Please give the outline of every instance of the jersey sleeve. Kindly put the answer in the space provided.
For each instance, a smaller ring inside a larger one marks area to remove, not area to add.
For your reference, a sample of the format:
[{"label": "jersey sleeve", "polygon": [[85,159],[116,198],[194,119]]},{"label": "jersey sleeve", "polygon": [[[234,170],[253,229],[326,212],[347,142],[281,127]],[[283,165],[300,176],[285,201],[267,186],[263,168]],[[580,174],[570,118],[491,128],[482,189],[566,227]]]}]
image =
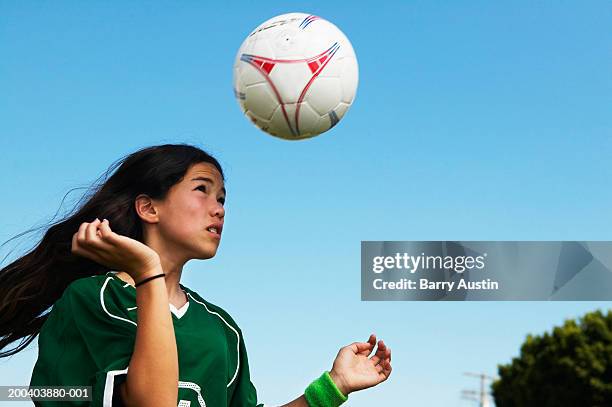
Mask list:
[{"label": "jersey sleeve", "polygon": [[39,357],[32,378],[32,385],[77,385],[92,386],[92,394],[91,406],[121,406],[116,387],[125,380],[134,345],[136,325],[113,299],[112,291],[105,299],[103,291],[105,287],[98,278],[88,277],[73,282],[65,291],[62,297],[53,308],[49,318],[55,318],[53,322],[39,338]]},{"label": "jersey sleeve", "polygon": [[243,337],[242,332],[238,329],[240,339],[239,348],[239,360],[240,364],[238,373],[236,385],[229,404],[229,407],[266,407],[265,404],[257,403],[257,394],[256,389],[252,382],[251,382],[246,348]]}]

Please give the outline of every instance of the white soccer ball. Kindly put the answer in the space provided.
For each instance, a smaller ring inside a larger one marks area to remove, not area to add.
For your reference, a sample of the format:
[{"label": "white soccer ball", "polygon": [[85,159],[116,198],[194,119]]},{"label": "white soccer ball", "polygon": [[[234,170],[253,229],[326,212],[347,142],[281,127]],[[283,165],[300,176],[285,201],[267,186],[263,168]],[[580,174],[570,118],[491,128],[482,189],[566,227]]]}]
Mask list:
[{"label": "white soccer ball", "polygon": [[340,121],[351,105],[355,97],[358,81],[358,65],[352,45],[344,34],[333,24],[319,17],[303,13],[288,13],[268,20],[256,28],[243,42],[235,58],[233,82],[235,95],[244,114],[260,129],[274,136],[291,140],[310,138],[328,130]]}]

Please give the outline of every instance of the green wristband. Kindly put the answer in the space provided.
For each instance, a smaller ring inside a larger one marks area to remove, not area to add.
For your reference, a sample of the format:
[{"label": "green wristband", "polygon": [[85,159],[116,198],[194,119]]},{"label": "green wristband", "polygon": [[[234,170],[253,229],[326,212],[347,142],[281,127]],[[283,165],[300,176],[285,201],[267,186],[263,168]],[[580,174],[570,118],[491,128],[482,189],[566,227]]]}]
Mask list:
[{"label": "green wristband", "polygon": [[328,371],[325,371],[321,376],[310,384],[306,389],[304,395],[310,407],[337,407],[344,403],[348,398],[337,387],[330,376]]}]

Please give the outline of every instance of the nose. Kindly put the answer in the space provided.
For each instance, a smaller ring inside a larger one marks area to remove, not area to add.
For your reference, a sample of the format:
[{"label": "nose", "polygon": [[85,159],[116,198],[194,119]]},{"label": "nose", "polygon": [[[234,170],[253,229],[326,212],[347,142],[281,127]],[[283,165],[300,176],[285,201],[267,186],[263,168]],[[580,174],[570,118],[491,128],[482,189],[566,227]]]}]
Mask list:
[{"label": "nose", "polygon": [[215,200],[215,202],[211,209],[211,215],[218,218],[223,219],[225,215],[225,209],[223,205],[219,202]]}]

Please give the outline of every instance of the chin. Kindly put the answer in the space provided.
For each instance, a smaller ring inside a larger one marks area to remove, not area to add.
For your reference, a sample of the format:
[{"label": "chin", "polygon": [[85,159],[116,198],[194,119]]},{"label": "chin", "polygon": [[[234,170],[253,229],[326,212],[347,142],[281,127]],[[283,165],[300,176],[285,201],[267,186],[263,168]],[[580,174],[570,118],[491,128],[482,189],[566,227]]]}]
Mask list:
[{"label": "chin", "polygon": [[195,258],[195,259],[200,260],[206,260],[210,259],[214,257],[216,253],[211,253],[213,254],[201,254],[196,257]]},{"label": "chin", "polygon": [[213,247],[207,247],[203,248],[199,248],[195,257],[196,259],[203,260],[210,259],[214,257],[216,255],[217,251],[217,247],[211,248]]}]

